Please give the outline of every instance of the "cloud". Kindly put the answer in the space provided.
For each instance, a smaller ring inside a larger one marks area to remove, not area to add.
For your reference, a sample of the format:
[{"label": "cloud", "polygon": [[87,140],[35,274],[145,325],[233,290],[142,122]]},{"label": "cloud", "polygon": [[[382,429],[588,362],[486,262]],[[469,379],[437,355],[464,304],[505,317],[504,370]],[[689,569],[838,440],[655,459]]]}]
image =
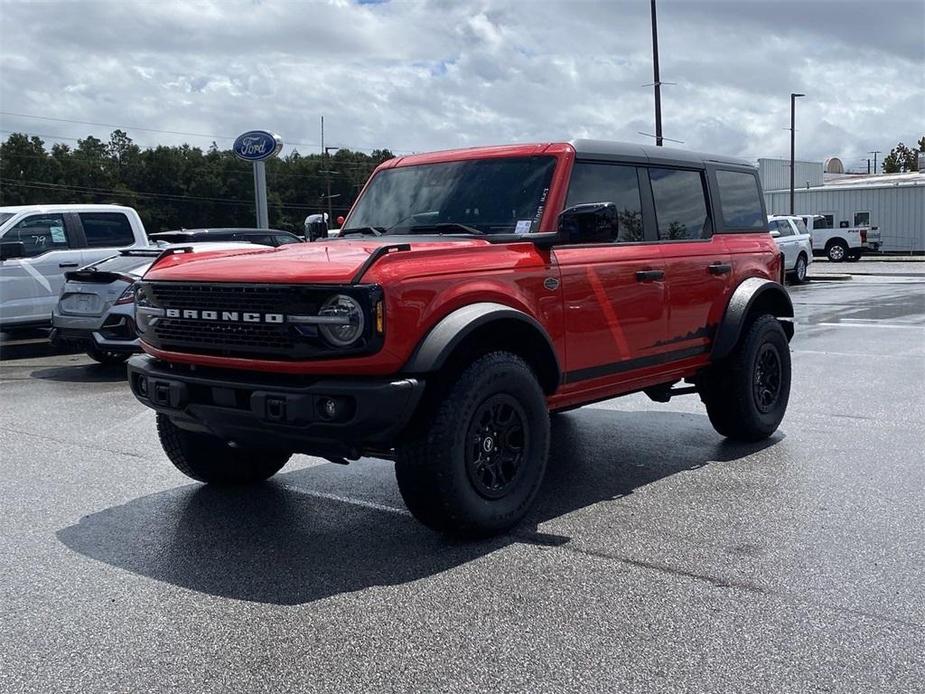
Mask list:
[{"label": "cloud", "polygon": [[[551,2],[511,0],[392,2],[215,1],[211,2],[2,3],[0,31],[6,38],[0,50],[0,101],[3,111],[156,129],[230,136],[253,127],[273,129],[303,152],[320,146],[319,117],[325,115],[327,143],[357,148],[388,147],[400,152],[515,141],[554,140],[583,136],[644,142],[638,131],[652,132],[651,61],[648,3],[641,0],[617,2]],[[923,134],[925,52],[919,31],[925,22],[925,5],[918,0],[877,2],[824,0],[793,2],[659,0],[659,21],[662,80],[677,83],[663,88],[664,132],[689,148],[750,157],[783,155],[789,150],[789,92],[806,92],[797,109],[799,157],[819,159],[835,153],[856,165],[869,149],[887,150],[899,140],[913,141]],[[64,136],[107,135],[108,128],[1,115],[0,128]],[[210,139],[127,130],[142,146],[182,141],[206,148]]]}]

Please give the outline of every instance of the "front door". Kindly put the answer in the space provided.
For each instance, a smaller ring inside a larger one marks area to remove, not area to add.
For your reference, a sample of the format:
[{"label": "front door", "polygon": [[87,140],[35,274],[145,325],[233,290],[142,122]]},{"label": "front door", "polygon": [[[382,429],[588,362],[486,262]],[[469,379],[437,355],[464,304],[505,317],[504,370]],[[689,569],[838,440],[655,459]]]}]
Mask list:
[{"label": "front door", "polygon": [[565,384],[568,389],[584,390],[611,385],[633,377],[633,371],[648,364],[651,357],[660,351],[665,335],[667,292],[663,279],[664,271],[654,239],[646,234],[639,180],[640,171],[636,166],[580,161],[574,164],[566,206],[594,202],[614,202],[618,211],[618,226],[600,239],[583,239],[579,245],[566,244],[555,247],[555,258],[561,270],[566,328],[566,345]]},{"label": "front door", "polygon": [[0,261],[0,322],[6,324],[13,323],[50,320],[50,314],[63,286],[65,272],[79,267],[82,261],[81,250],[75,247],[73,237],[68,231],[62,214],[31,214],[6,231],[0,240],[4,243],[22,243],[23,257]]}]

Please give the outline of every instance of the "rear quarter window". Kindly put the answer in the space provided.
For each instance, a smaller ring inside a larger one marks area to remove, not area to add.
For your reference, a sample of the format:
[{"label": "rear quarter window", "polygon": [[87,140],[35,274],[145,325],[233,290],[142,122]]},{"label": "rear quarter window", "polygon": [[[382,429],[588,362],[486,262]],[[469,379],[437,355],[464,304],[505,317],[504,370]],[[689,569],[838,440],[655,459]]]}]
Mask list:
[{"label": "rear quarter window", "polygon": [[748,229],[763,230],[766,224],[757,179],[752,173],[717,170],[716,175],[718,186],[721,212],[726,229]]},{"label": "rear quarter window", "polygon": [[131,245],[134,241],[134,235],[129,221],[124,213],[80,213],[79,217],[82,224],[88,247],[112,247],[116,248]]}]

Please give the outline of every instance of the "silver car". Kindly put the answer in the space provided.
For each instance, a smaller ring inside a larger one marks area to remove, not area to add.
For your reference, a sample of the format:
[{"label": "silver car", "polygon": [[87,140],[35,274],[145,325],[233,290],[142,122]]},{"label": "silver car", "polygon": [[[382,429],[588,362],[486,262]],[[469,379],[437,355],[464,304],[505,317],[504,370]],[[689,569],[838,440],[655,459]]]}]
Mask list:
[{"label": "silver car", "polygon": [[197,252],[246,248],[254,248],[253,244],[242,242],[205,242],[154,246],[147,248],[121,250],[119,254],[65,274],[65,282],[58,302],[53,310],[51,339],[54,344],[79,345],[92,359],[104,364],[115,364],[125,361],[130,355],[141,351],[134,323],[134,285],[144,274],[157,257],[170,248],[182,248]]}]

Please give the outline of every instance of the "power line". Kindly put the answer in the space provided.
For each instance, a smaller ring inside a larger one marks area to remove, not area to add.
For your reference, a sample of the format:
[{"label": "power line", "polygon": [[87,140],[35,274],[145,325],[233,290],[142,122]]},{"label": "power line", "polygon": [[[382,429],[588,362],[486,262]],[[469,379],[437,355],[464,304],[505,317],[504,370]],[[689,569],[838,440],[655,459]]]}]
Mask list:
[{"label": "power line", "polygon": [[[138,126],[130,126],[108,123],[96,122],[59,118],[14,112],[0,111],[0,115],[56,122],[114,128],[122,130],[136,130],[155,133],[226,140],[235,140],[236,136],[210,134],[157,129]],[[370,148],[345,147],[354,151],[372,151],[386,149],[395,153],[410,154],[414,152],[407,150],[392,150],[386,147]],[[308,147],[317,148],[322,146],[318,143],[286,142],[291,147]],[[72,140],[76,138],[60,138]]]},{"label": "power line", "polygon": [[[167,201],[202,201],[228,204],[252,206],[254,202],[231,198],[224,198],[164,193],[154,193],[127,189],[119,190],[64,184],[50,183],[32,180],[17,180],[6,178],[0,178],[0,185],[13,185],[27,188],[49,190],[61,190],[73,192],[83,192],[96,195],[106,195],[160,199]],[[302,205],[294,203],[274,203],[275,207],[286,209],[314,209],[319,205]],[[349,210],[349,207],[342,206],[335,208],[341,211]]]}]

